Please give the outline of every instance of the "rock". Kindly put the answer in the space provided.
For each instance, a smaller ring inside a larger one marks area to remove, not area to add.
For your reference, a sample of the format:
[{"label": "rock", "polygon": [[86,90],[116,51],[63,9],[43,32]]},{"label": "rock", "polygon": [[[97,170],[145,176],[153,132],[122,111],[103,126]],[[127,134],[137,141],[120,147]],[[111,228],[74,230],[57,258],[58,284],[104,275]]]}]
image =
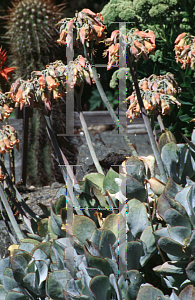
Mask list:
[{"label": "rock", "polygon": [[[106,174],[108,170],[109,170],[111,166],[115,171],[119,172],[119,168],[118,166],[125,160],[127,156],[131,156],[130,151],[130,149],[128,153],[126,150],[122,150],[118,149],[116,150],[113,148],[109,148],[105,146],[100,142],[97,142],[97,143],[93,145],[97,157],[103,170]],[[76,177],[78,181],[81,181],[84,175],[89,174],[87,173],[97,172],[96,168],[94,164],[89,150],[87,144],[83,144],[80,148],[78,156],[76,172]]]},{"label": "rock", "polygon": [[61,187],[63,185],[58,182],[53,182],[51,185],[51,189],[56,189]]},{"label": "rock", "polygon": [[36,187],[32,185],[27,189],[31,192],[36,190]]}]

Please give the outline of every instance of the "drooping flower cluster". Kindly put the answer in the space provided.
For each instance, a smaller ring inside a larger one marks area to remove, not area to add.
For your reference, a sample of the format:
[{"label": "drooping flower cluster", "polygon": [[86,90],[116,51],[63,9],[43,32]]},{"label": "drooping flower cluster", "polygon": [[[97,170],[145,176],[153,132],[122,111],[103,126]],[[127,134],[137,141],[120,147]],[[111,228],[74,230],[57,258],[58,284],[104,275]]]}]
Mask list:
[{"label": "drooping flower cluster", "polygon": [[14,148],[15,145],[17,149],[18,150],[19,150],[18,145],[19,147],[19,140],[17,138],[17,133],[13,127],[9,125],[5,125],[1,131],[0,129],[0,153],[3,154]]},{"label": "drooping flower cluster", "polygon": [[106,26],[102,24],[103,19],[102,15],[99,13],[95,13],[93,12],[89,9],[84,9],[80,12],[76,12],[74,18],[68,20],[67,18],[62,19],[58,24],[61,24],[60,31],[60,37],[57,41],[58,43],[66,45],[69,47],[72,43],[73,45],[73,39],[75,43],[74,45],[80,44],[80,40],[83,45],[86,41],[87,47],[89,41],[94,40],[98,43],[104,40],[105,36],[104,31]]},{"label": "drooping flower cluster", "polygon": [[9,107],[10,103],[9,99],[8,94],[3,94],[5,93],[0,92],[0,122],[2,122],[9,117],[12,111],[13,111],[13,107]]},{"label": "drooping flower cluster", "polygon": [[[144,78],[141,80],[139,80],[139,86],[144,106],[147,112],[154,111],[154,113],[163,114],[161,115],[170,114],[171,110],[170,104],[177,104],[178,106],[182,105],[176,99],[175,95],[181,91],[177,83],[174,78],[174,75],[170,73],[166,73],[168,74],[159,76],[153,74],[148,78]],[[141,112],[139,104],[137,98],[135,90],[130,96],[126,98],[126,101],[131,103],[130,104],[126,114],[128,118],[133,119],[141,116]]]},{"label": "drooping flower cluster", "polygon": [[148,31],[140,31],[134,28],[129,31],[127,35],[120,34],[119,30],[116,30],[111,33],[111,37],[106,39],[105,42],[106,45],[109,46],[107,50],[104,51],[103,55],[105,58],[108,54],[108,59],[107,70],[110,70],[113,65],[119,66],[119,48],[121,48],[121,54],[123,51],[126,55],[126,46],[131,56],[133,56],[138,60],[140,55],[142,55],[144,59],[144,60],[148,59],[148,54],[156,48],[155,41],[155,37],[154,32],[150,30]]},{"label": "drooping flower cluster", "polygon": [[175,52],[175,56],[176,62],[178,62],[182,64],[182,69],[185,69],[188,64],[192,70],[193,68],[194,70],[195,58],[195,36],[193,36],[188,33],[184,33],[186,32],[179,34],[174,43],[176,44],[174,48]]},{"label": "drooping flower cluster", "polygon": [[86,59],[79,55],[74,61],[70,61],[68,65],[64,65],[61,61],[57,61],[47,65],[45,70],[41,71],[33,71],[31,75],[31,79],[27,80],[18,79],[12,86],[9,93],[9,97],[16,102],[16,106],[20,105],[20,110],[25,106],[23,105],[28,105],[32,108],[37,106],[39,102],[40,104],[42,101],[47,109],[51,110],[51,105],[52,97],[55,99],[62,97],[63,95],[76,85],[80,85],[82,81],[86,81],[89,84],[94,81],[92,70],[90,65]]}]

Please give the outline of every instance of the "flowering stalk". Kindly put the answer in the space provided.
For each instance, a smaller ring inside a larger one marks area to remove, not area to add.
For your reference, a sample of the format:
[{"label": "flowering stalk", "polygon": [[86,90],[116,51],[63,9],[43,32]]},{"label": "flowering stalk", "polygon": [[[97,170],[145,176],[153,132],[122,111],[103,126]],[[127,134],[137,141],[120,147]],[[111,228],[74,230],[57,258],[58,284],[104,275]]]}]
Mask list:
[{"label": "flowering stalk", "polygon": [[119,130],[119,131],[122,135],[124,139],[131,151],[132,155],[137,156],[139,156],[138,155],[133,145],[127,135],[126,135],[124,127],[122,125],[117,118],[113,109],[111,106],[109,101],[104,91],[99,79],[96,68],[93,62],[92,57],[91,61],[88,57],[88,59],[92,66],[92,70],[95,82],[100,95],[109,112],[112,119],[115,124]]},{"label": "flowering stalk", "polygon": [[2,201],[8,215],[11,223],[12,223],[14,229],[19,241],[24,238],[22,233],[18,225],[11,208],[5,195],[5,193],[1,184],[0,185],[0,193],[1,201]]},{"label": "flowering stalk", "polygon": [[[153,152],[159,169],[161,178],[165,183],[167,182],[167,178],[163,163],[160,156],[156,143],[152,130],[151,125],[144,106],[140,91],[138,83],[137,76],[135,69],[135,63],[133,58],[131,56],[130,58],[130,53],[131,52],[127,51],[127,60],[130,70],[131,74],[134,84],[138,101],[142,115],[148,134]],[[132,64],[132,60],[134,63],[134,69],[132,65]]]},{"label": "flowering stalk", "polygon": [[[96,69],[94,64],[92,55],[94,42],[97,44],[105,41],[105,32],[104,34],[105,26],[103,23],[103,16],[99,13],[95,13],[88,9],[83,9],[80,13],[75,13],[75,17],[69,20],[66,18],[57,23],[61,25],[60,30],[60,39],[57,40],[58,43],[67,45],[68,48],[73,42],[71,32],[72,29],[73,31],[74,47],[82,43],[84,50],[84,55],[91,65],[93,79],[94,79],[99,92],[101,97],[107,108],[115,124],[118,128],[124,139],[131,151],[134,156],[137,156],[137,153],[131,142],[128,138],[123,127],[120,123],[116,116],[114,111],[111,106],[106,96],[98,77]],[[114,56],[117,56],[118,46],[113,46],[113,52]]]},{"label": "flowering stalk", "polygon": [[81,97],[83,89],[83,84],[81,84],[80,90],[78,93],[75,89],[75,94],[77,102],[78,111],[81,123],[83,128],[87,143],[90,153],[94,163],[97,170],[100,174],[104,175],[104,173],[101,167],[97,157],[93,146],[92,143],[88,130],[87,125],[85,121],[81,106]]},{"label": "flowering stalk", "polygon": [[[68,162],[64,155],[62,155],[62,152],[59,146],[55,135],[52,129],[50,121],[48,116],[44,116],[43,111],[42,112],[47,130],[48,135],[51,141],[51,142],[56,154],[58,163],[59,163],[62,174],[68,191],[71,196],[75,210],[76,210],[78,215],[83,215],[83,213],[81,209],[77,199],[75,195],[71,189],[69,189],[69,185],[67,183],[67,173],[73,183],[72,176],[72,172],[70,172],[70,166],[68,166],[67,165]],[[66,173],[65,167],[67,166],[67,171]]]}]

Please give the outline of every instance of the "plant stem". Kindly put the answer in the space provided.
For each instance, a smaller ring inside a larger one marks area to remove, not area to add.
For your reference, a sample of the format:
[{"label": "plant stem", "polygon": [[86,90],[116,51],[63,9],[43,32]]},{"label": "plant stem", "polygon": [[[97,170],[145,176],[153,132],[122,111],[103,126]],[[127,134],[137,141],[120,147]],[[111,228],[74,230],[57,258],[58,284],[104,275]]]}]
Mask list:
[{"label": "plant stem", "polygon": [[161,132],[165,132],[165,128],[163,123],[161,115],[157,115],[157,119],[161,130]]},{"label": "plant stem", "polygon": [[[160,156],[156,143],[152,130],[151,125],[144,106],[139,87],[138,83],[137,76],[135,69],[135,66],[133,69],[132,62],[130,56],[129,51],[127,51],[127,60],[130,70],[131,74],[134,84],[138,101],[142,115],[148,134],[150,141],[151,146],[157,163],[160,173],[160,175],[162,179],[162,181],[166,183],[167,182],[167,178],[163,163]],[[136,63],[133,60],[134,64]]]},{"label": "plant stem", "polygon": [[0,197],[3,204],[9,217],[11,223],[14,229],[19,241],[24,238],[22,233],[18,225],[18,223],[17,223],[13,213],[8,201],[6,197],[3,189],[1,183],[0,186]]},{"label": "plant stem", "polygon": [[104,175],[104,173],[99,162],[94,149],[89,133],[86,122],[85,121],[81,106],[81,96],[83,89],[83,82],[82,85],[79,92],[78,93],[75,89],[75,95],[77,102],[77,106],[78,112],[82,126],[83,128],[87,143],[90,153],[96,168],[98,172],[99,173],[103,175]]},{"label": "plant stem", "polygon": [[[47,116],[42,112],[43,114],[45,123],[47,130],[48,135],[51,141],[51,142],[56,154],[58,163],[59,163],[60,167],[64,180],[65,183],[67,187],[67,189],[73,203],[75,209],[78,215],[83,215],[83,211],[80,208],[80,206],[75,194],[74,194],[73,190],[74,188],[72,184],[71,189],[69,184],[67,184],[68,180],[67,179],[67,174],[70,179],[71,177],[71,182],[73,183],[72,177],[71,176],[73,173],[66,172],[65,166],[67,166],[66,162],[68,162],[66,158],[66,161],[63,160],[64,154],[62,157],[62,152],[59,146],[55,135],[52,129],[49,117]],[[70,168],[69,164],[68,165]]]},{"label": "plant stem", "polygon": [[117,118],[113,109],[111,106],[107,97],[100,82],[97,72],[94,62],[92,54],[91,55],[91,59],[88,54],[87,56],[86,48],[84,45],[84,52],[86,57],[90,63],[91,65],[94,78],[97,88],[102,99],[108,110],[113,121],[119,130],[119,131],[122,135],[124,139],[131,151],[132,155],[136,156],[137,157],[138,155],[133,145],[127,135],[126,135],[124,127],[121,124]]}]

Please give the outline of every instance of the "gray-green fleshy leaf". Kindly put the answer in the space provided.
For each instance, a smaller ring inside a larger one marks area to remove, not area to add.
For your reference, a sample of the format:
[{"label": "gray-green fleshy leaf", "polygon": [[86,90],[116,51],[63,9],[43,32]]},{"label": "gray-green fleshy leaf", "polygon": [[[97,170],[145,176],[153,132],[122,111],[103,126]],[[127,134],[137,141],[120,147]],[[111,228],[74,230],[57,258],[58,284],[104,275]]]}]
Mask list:
[{"label": "gray-green fleshy leaf", "polygon": [[158,241],[158,243],[161,249],[167,254],[169,258],[171,254],[171,260],[173,255],[175,258],[175,260],[180,260],[188,257],[183,251],[183,249],[182,249],[184,245],[181,245],[183,244],[177,242],[170,238],[166,237],[161,237]]},{"label": "gray-green fleshy leaf", "polygon": [[121,176],[111,168],[110,168],[106,175],[105,179],[104,177],[103,186],[103,191],[108,190],[111,194],[119,192],[119,187],[115,181],[115,178],[121,178]]},{"label": "gray-green fleshy leaf", "polygon": [[182,226],[186,227],[191,228],[191,224],[188,219],[185,218],[184,215],[179,212],[176,209],[170,208],[166,210],[164,214],[164,218],[165,222],[171,226]]},{"label": "gray-green fleshy leaf", "polygon": [[177,166],[179,159],[179,150],[177,146],[174,142],[170,142],[163,146],[162,150],[161,151],[161,157],[164,164],[167,170],[168,174],[168,176],[172,178],[175,182],[176,181],[178,180],[177,171]]},{"label": "gray-green fleshy leaf", "polygon": [[187,262],[185,261],[170,261],[166,262],[161,265],[157,266],[153,268],[153,271],[159,275],[166,275],[164,276],[173,275],[177,274],[176,275],[180,274],[181,275],[185,274],[185,269],[187,265]]},{"label": "gray-green fleshy leaf", "polygon": [[149,284],[145,284],[141,286],[138,293],[137,298],[136,300],[147,300],[145,299],[156,300],[160,298],[158,297],[164,297],[164,295],[162,291],[156,288]]},{"label": "gray-green fleshy leaf", "polygon": [[135,205],[131,208],[127,214],[127,222],[129,229],[135,238],[139,238],[141,234],[146,227],[150,225],[150,223],[148,219],[147,212],[144,202],[139,204]]},{"label": "gray-green fleshy leaf", "polygon": [[91,279],[89,286],[95,296],[97,300],[109,300],[111,295],[111,287],[110,282],[108,277],[104,275],[98,275]]},{"label": "gray-green fleshy leaf", "polygon": [[90,254],[88,250],[87,250],[85,246],[84,245],[84,250],[87,263],[87,265],[88,267],[97,268],[101,270],[105,275],[109,276],[110,272],[111,274],[111,269],[110,265],[108,261],[100,257],[96,257]]},{"label": "gray-green fleshy leaf", "polygon": [[195,262],[193,259],[193,261],[189,263],[186,269],[186,273],[188,277],[189,281],[190,279],[191,281],[194,285],[195,281]]},{"label": "gray-green fleshy leaf", "polygon": [[194,300],[195,298],[195,289],[194,285],[189,284],[188,286],[187,286],[180,292],[179,297],[180,300]]},{"label": "gray-green fleshy leaf", "polygon": [[25,275],[25,271],[24,271],[30,261],[31,261],[32,257],[32,256],[27,253],[24,252],[23,254],[14,255],[10,258],[11,262],[11,266],[13,271],[14,278],[18,283],[22,283],[23,278]]},{"label": "gray-green fleshy leaf", "polygon": [[64,299],[64,295],[63,290],[65,289],[67,281],[70,279],[71,279],[69,272],[66,271],[68,270],[57,270],[59,271],[54,271],[49,273],[47,279],[47,283],[46,287],[48,296],[51,298],[58,300]]},{"label": "gray-green fleshy leaf", "polygon": [[141,182],[143,185],[145,178],[146,173],[145,171],[145,167],[141,160],[134,156],[129,157],[125,163],[124,167],[127,174],[135,178]]},{"label": "gray-green fleshy leaf", "polygon": [[[153,230],[151,226],[147,226],[143,231],[140,237],[140,239],[144,244],[145,245],[144,250],[144,256],[141,257],[140,260],[141,265],[144,266],[147,262],[154,254],[157,250],[156,243],[153,233]],[[156,227],[154,224],[154,231]]]}]

